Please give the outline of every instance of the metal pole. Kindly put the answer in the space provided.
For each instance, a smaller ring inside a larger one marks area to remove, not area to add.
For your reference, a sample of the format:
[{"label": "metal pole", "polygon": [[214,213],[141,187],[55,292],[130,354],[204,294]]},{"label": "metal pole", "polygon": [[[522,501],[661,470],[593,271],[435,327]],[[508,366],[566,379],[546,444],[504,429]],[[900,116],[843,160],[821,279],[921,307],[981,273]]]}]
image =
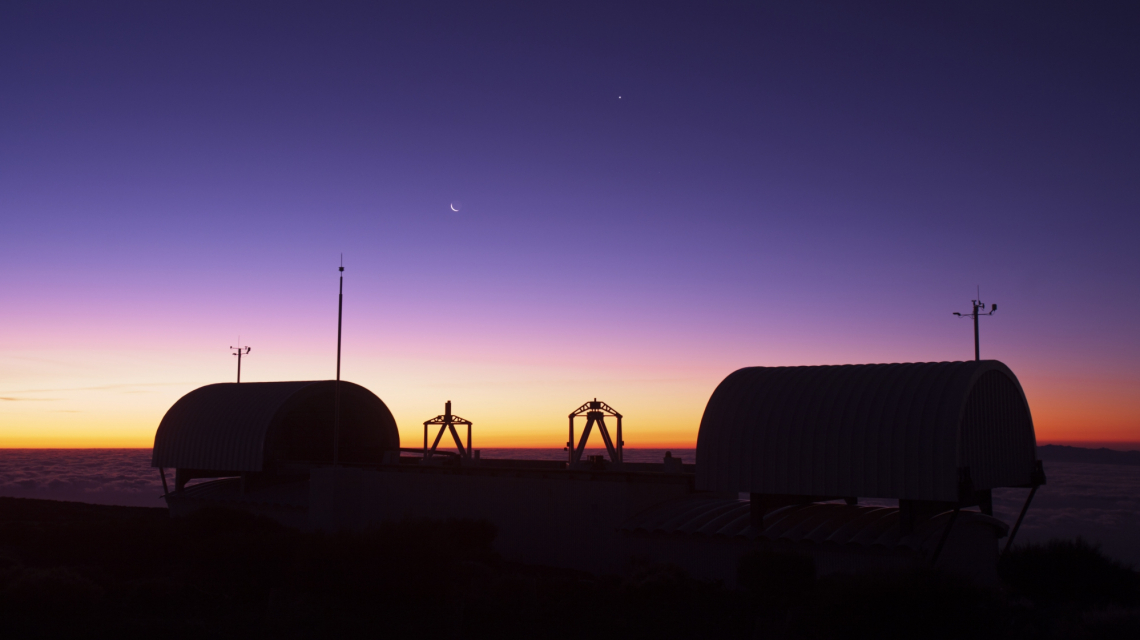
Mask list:
[{"label": "metal pole", "polygon": [[574,460],[574,416],[572,413],[569,418],[569,439],[567,445],[567,449],[569,453],[569,459],[567,463],[572,464]]},{"label": "metal pole", "polygon": [[344,269],[343,265],[339,267],[340,275],[340,289],[338,301],[338,330],[337,353],[336,376],[334,410],[334,440],[333,465],[337,466],[339,462],[339,429],[340,415],[339,411],[340,405],[340,377],[342,330],[343,304],[343,275]]},{"label": "metal pole", "polygon": [[980,362],[980,352],[979,329],[979,301],[974,301],[973,310],[974,333],[975,343],[975,360]]},{"label": "metal pole", "polygon": [[617,417],[617,448],[616,446],[617,454],[617,463],[623,463],[623,451],[622,418],[619,414]]},{"label": "metal pole", "polygon": [[[240,383],[241,360],[242,356],[242,353],[239,347],[237,355],[238,356],[237,375],[237,383]],[[240,341],[239,344],[240,346]]]}]

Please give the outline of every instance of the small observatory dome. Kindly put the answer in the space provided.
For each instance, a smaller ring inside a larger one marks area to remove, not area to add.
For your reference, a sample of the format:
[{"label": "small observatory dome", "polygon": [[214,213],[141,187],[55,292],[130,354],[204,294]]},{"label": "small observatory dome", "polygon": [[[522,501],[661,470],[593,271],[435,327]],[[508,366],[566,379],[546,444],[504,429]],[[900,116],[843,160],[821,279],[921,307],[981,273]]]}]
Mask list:
[{"label": "small observatory dome", "polygon": [[[210,472],[194,474],[216,476],[279,470],[284,466],[331,463],[333,459],[336,381],[295,381],[285,382],[211,384],[192,391],[181,398],[167,411],[156,432],[151,466]],[[348,464],[382,463],[386,451],[399,451],[400,441],[394,417],[384,402],[366,388],[352,383],[340,381],[339,463]]]}]

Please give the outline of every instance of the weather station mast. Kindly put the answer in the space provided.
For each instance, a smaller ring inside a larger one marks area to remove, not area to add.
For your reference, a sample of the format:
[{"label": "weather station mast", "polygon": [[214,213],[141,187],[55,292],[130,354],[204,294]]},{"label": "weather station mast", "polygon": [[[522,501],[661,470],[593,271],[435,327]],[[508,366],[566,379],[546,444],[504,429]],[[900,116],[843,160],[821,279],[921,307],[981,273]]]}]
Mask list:
[{"label": "weather station mast", "polygon": [[978,299],[972,300],[973,312],[965,314],[953,311],[953,315],[960,317],[973,317],[974,333],[975,361],[980,361],[979,316],[992,316],[997,308],[996,304],[992,304],[988,312],[985,311],[986,305],[980,300],[980,285],[977,291]]},{"label": "weather station mast", "polygon": [[343,312],[343,254],[341,254],[341,261],[339,269],[340,275],[338,306],[338,325],[336,371],[335,395],[334,408],[334,429],[333,466],[337,466],[339,462],[339,433],[340,411],[340,379],[341,357],[342,324]]},{"label": "weather station mast", "polygon": [[[238,346],[238,347],[231,346],[232,354],[237,356],[237,383],[240,383],[241,367],[241,360],[244,355],[248,355],[252,349],[248,346],[244,347]],[[239,338],[239,344],[240,346],[240,336]]]}]

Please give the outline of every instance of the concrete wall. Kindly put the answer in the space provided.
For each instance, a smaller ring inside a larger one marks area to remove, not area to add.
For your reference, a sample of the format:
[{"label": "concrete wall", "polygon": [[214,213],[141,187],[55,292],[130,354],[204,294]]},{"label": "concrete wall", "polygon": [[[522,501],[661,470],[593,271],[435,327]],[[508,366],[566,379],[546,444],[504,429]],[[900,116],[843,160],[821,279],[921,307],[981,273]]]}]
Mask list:
[{"label": "concrete wall", "polygon": [[[696,577],[734,584],[739,558],[755,548],[812,555],[819,575],[914,568],[928,564],[938,537],[928,540],[929,550],[917,551],[825,543],[733,539],[685,534],[656,535],[621,533],[616,529],[629,517],[660,502],[693,495],[693,475],[513,470],[451,467],[392,466],[373,469],[351,468],[319,468],[311,471],[308,527],[321,530],[360,529],[383,522],[414,518],[465,518],[486,520],[497,526],[496,550],[510,561],[577,569],[599,573],[627,573],[634,563],[674,563]],[[988,524],[958,520],[938,560],[938,568],[961,574],[983,583],[995,583],[998,542],[995,529]]]},{"label": "concrete wall", "polygon": [[[814,560],[817,577],[832,574],[905,571],[929,566],[932,549],[924,549],[925,553],[903,548],[892,549],[854,545],[821,544],[802,542],[758,540],[754,541],[738,538],[703,537],[683,534],[627,534],[627,547],[632,555],[677,565],[695,577],[721,581],[729,585],[735,584],[740,557],[754,550],[788,553],[810,556]],[[949,537],[937,564],[938,569],[964,576],[982,584],[996,584],[997,541],[992,527],[975,524],[955,528]]]},{"label": "concrete wall", "polygon": [[219,496],[216,492],[208,497],[196,497],[173,491],[165,497],[171,517],[184,517],[205,508],[227,508],[270,518],[287,526],[305,530],[309,525],[308,510],[306,506],[268,502],[255,493],[250,496],[242,495],[235,489],[230,495]]},{"label": "concrete wall", "polygon": [[534,471],[400,466],[374,469],[346,468],[314,468],[310,482],[309,526],[322,530],[357,529],[382,522],[413,518],[466,518],[487,520],[497,527],[496,550],[509,560],[542,565],[574,568],[596,572],[623,572],[642,545],[618,534],[617,527],[630,516],[654,504],[691,494],[692,475],[641,474],[616,472],[545,472]]},{"label": "concrete wall", "polygon": [[[681,531],[670,533],[618,532],[618,527],[633,515],[666,501],[694,496],[692,474],[547,470],[519,467],[505,468],[393,465],[375,468],[314,468],[308,481],[257,486],[245,493],[237,479],[215,481],[166,496],[172,516],[179,517],[208,506],[232,508],[267,516],[296,528],[325,530],[358,529],[411,518],[445,519],[464,518],[488,521],[497,527],[496,550],[506,559],[524,563],[577,569],[591,572],[625,574],[640,565],[659,563],[676,564],[695,577],[735,584],[739,557],[755,549],[810,555],[815,561],[818,575],[900,570],[927,566],[940,535],[926,536],[923,551],[876,546],[702,535]],[[991,521],[963,516],[953,527],[937,563],[937,568],[964,575],[980,583],[997,584],[998,531]]]},{"label": "concrete wall", "polygon": [[[936,568],[964,576],[978,583],[996,586],[1001,582],[997,574],[1000,540],[994,527],[982,522],[959,522],[955,524],[937,561]],[[932,554],[936,546],[936,541],[930,541],[925,549]]]}]

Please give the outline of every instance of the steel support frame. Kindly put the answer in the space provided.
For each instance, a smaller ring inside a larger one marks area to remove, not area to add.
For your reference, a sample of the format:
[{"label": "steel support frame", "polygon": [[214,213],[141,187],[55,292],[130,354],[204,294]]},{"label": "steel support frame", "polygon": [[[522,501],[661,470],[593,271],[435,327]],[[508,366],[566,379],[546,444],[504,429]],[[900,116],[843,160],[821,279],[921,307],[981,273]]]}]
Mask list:
[{"label": "steel support frame", "polygon": [[[424,422],[424,439],[423,456],[424,460],[431,459],[436,451],[445,432],[450,432],[461,458],[469,460],[472,456],[472,422],[451,414],[451,401],[446,401],[445,406],[445,413],[430,420]],[[428,446],[429,436],[429,430],[431,425],[440,425],[440,429],[430,447]],[[456,429],[456,425],[465,425],[467,428],[466,447],[462,441]]]},{"label": "steel support frame", "polygon": [[[611,461],[616,464],[621,464],[623,460],[623,451],[624,443],[623,438],[622,415],[604,402],[599,401],[595,398],[569,414],[569,436],[566,447],[569,453],[569,465],[573,467],[580,462],[589,438],[595,424],[603,440]],[[579,441],[575,443],[574,419],[583,415],[587,420]],[[612,440],[604,419],[608,416],[616,419],[616,438]]]}]

